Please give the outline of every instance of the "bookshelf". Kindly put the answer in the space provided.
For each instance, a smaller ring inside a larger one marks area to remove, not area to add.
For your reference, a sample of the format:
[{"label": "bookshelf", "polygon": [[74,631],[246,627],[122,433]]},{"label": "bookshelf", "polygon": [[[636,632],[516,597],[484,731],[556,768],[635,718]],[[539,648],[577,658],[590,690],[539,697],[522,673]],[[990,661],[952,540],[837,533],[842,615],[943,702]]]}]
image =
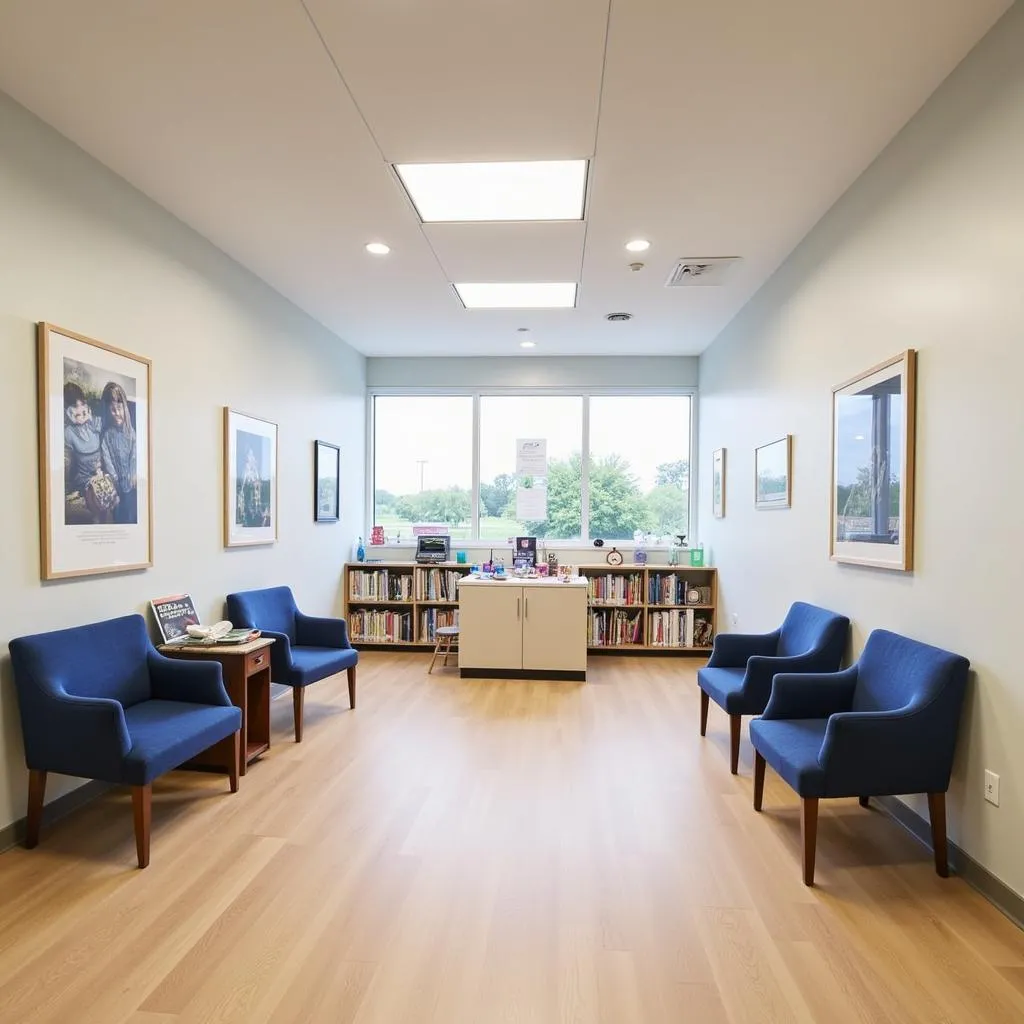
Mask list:
[{"label": "bookshelf", "polygon": [[[717,627],[718,581],[715,567],[624,564],[620,566],[579,565],[579,573],[588,579],[587,647],[592,651],[683,653],[709,653]],[[356,646],[433,647],[437,625],[458,625],[457,578],[468,574],[470,566],[451,562],[427,566],[411,562],[347,563],[344,568],[344,616],[348,620],[351,642]],[[700,601],[688,602],[688,591],[699,590]]]}]

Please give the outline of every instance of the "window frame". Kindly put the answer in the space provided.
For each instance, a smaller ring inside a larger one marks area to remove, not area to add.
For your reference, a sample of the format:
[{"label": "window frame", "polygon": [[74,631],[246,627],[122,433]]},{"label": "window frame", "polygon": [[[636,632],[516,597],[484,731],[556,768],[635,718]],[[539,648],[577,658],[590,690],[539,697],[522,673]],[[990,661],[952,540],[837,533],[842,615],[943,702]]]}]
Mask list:
[{"label": "window frame", "polygon": [[[546,539],[547,546],[562,548],[591,548],[593,544],[589,531],[590,399],[594,397],[651,397],[676,396],[689,398],[689,449],[687,453],[689,479],[688,538],[698,536],[699,449],[698,434],[698,389],[694,387],[464,387],[394,387],[375,386],[366,388],[366,491],[364,508],[366,529],[373,525],[376,482],[375,443],[375,414],[377,397],[472,397],[472,443],[470,538],[459,542],[462,547],[493,547],[493,542],[479,539],[479,516],[481,399],[488,397],[580,397],[583,402],[581,444],[582,461],[581,472],[581,540]],[[616,541],[616,546],[629,549],[633,541]]]}]

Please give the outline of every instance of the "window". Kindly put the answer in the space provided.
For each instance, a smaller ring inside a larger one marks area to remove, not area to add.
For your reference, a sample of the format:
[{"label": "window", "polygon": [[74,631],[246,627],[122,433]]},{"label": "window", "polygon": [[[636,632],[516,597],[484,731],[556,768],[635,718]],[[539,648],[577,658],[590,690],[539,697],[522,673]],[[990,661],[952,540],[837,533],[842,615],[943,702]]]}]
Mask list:
[{"label": "window", "polygon": [[[581,538],[581,457],[583,430],[583,398],[579,396],[483,396],[480,400],[480,540],[504,540],[520,535],[569,540]],[[518,439],[542,438],[546,443],[547,477],[516,477],[516,443]],[[530,509],[545,509],[544,516]]]},{"label": "window", "polygon": [[590,398],[589,435],[589,536],[613,540],[633,540],[636,530],[670,542],[675,535],[689,533],[690,397],[683,395],[654,396],[597,396]]},{"label": "window", "polygon": [[471,396],[380,396],[373,398],[374,455],[373,476],[373,524],[384,526],[387,538],[412,539],[414,527],[440,526],[454,539],[469,539],[472,528],[472,468],[473,400]]},{"label": "window", "polygon": [[[372,397],[373,474],[372,525],[382,525],[388,540],[412,541],[414,527],[444,528],[454,540],[504,543],[516,535],[531,535],[551,541],[632,540],[637,530],[663,544],[690,531],[691,395],[682,393],[477,394],[442,395],[379,394]],[[545,474],[517,474],[517,441],[541,438],[546,446]]]}]

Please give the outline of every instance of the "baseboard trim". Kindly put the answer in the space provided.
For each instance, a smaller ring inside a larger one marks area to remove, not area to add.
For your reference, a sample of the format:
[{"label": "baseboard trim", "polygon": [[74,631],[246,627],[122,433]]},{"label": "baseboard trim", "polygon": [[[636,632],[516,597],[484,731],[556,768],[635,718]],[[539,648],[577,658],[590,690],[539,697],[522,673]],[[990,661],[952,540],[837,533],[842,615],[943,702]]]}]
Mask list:
[{"label": "baseboard trim", "polygon": [[[72,813],[113,788],[113,784],[92,780],[45,805],[43,810],[42,824],[44,828]],[[24,842],[26,833],[26,818],[21,818],[0,830],[0,853]]]},{"label": "baseboard trim", "polygon": [[[1024,930],[1024,897],[1018,894],[980,864],[953,842],[949,842],[949,865],[965,881],[979,892],[1018,927]],[[927,848],[932,851],[930,823],[895,796],[872,797],[871,803],[883,810]]]}]

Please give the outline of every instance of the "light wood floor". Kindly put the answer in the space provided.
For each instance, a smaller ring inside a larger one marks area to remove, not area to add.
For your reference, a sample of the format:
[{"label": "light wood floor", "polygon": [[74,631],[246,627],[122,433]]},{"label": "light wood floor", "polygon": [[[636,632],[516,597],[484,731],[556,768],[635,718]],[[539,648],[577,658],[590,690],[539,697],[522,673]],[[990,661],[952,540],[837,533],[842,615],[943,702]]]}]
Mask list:
[{"label": "light wood floor", "polygon": [[222,778],[178,771],[154,787],[152,866],[136,870],[129,797],[113,793],[44,832],[39,849],[0,855],[0,1020],[7,1024],[195,1024],[212,1022],[345,1024],[636,1024],[742,1022],[1024,1022],[1024,935],[958,879],[939,880],[927,852],[884,815],[848,801],[822,805],[816,890],[800,883],[798,800],[769,770],[762,816],[751,809],[751,752],[745,737],[739,778],[728,775],[727,719],[713,707],[706,741],[698,738],[694,661],[593,658],[590,684],[460,681],[453,671],[426,676],[427,655],[370,653],[361,658],[359,709],[349,712],[343,676],[309,690],[304,744],[291,742],[289,700],[275,702],[275,745],[232,796]]}]

